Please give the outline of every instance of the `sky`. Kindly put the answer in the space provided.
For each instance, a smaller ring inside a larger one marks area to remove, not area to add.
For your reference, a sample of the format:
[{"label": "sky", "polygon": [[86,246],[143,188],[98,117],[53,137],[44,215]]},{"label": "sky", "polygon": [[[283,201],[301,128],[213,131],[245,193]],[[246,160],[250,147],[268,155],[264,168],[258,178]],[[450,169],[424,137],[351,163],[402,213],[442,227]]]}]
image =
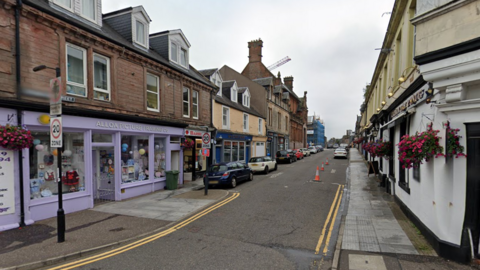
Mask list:
[{"label": "sky", "polygon": [[360,106],[363,101],[363,90],[372,78],[379,52],[376,48],[381,48],[390,18],[390,14],[383,14],[392,11],[394,0],[338,0],[334,1],[320,0],[244,0],[240,1],[212,0],[135,0],[103,0],[102,12],[106,13],[125,8],[142,5],[152,20],[150,24],[150,34],[167,30],[181,29],[191,44],[189,52],[190,64],[198,70],[214,68],[220,68],[226,64],[240,73],[248,63],[248,42],[259,38],[263,40],[262,61],[267,67],[288,55],[292,60],[271,72],[276,75],[280,71],[282,77],[294,76],[293,89],[300,98],[306,90],[309,115],[317,115],[324,121],[327,138],[340,138],[345,135],[347,129],[355,130],[356,116],[360,114]]}]

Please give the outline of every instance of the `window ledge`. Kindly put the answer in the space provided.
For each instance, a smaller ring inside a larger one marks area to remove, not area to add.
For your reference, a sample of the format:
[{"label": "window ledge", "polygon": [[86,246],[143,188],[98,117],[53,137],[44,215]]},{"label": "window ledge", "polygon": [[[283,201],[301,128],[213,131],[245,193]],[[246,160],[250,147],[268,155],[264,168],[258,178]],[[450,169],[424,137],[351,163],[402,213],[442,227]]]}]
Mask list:
[{"label": "window ledge", "polygon": [[403,190],[409,194],[410,194],[410,188],[409,188],[407,183],[405,182],[399,182],[399,187],[403,189]]}]

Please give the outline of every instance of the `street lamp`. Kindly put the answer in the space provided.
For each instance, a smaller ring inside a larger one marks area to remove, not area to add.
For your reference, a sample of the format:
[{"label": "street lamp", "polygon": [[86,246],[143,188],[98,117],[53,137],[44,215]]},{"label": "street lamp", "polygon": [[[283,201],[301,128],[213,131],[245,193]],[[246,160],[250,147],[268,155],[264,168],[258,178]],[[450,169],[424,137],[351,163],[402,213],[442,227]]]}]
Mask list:
[{"label": "street lamp", "polygon": [[[61,148],[57,153],[57,165],[58,173],[57,177],[58,177],[57,183],[58,195],[58,200],[57,221],[57,242],[60,243],[65,241],[65,215],[63,207],[63,195],[61,178],[62,174],[62,160],[63,142]],[[54,68],[44,65],[40,65],[33,68],[34,72],[40,71],[46,69],[50,69],[55,70],[56,74],[56,78],[61,77],[61,71],[59,67]],[[61,107],[61,99],[60,97],[60,109]]]}]

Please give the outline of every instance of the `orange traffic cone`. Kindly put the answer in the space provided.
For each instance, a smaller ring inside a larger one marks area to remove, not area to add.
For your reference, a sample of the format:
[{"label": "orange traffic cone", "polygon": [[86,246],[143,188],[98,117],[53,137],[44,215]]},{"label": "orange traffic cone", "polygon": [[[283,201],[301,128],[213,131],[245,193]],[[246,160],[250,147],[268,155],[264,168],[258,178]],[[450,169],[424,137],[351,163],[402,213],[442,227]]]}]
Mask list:
[{"label": "orange traffic cone", "polygon": [[321,172],[322,171],[324,171],[324,163],[322,162]]},{"label": "orange traffic cone", "polygon": [[327,157],[325,165],[329,165],[328,160],[328,159]]},{"label": "orange traffic cone", "polygon": [[319,167],[317,166],[316,172],[315,181],[320,181],[319,172]]}]

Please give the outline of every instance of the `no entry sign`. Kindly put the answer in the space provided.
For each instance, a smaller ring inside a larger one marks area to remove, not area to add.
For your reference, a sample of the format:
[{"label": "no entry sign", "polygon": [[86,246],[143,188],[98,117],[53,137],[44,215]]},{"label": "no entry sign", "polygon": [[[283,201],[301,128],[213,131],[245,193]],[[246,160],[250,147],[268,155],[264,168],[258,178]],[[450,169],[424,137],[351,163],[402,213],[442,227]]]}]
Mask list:
[{"label": "no entry sign", "polygon": [[51,117],[50,120],[50,137],[51,147],[54,148],[61,148],[63,144],[62,139],[62,132],[63,134],[62,127],[62,117]]}]

